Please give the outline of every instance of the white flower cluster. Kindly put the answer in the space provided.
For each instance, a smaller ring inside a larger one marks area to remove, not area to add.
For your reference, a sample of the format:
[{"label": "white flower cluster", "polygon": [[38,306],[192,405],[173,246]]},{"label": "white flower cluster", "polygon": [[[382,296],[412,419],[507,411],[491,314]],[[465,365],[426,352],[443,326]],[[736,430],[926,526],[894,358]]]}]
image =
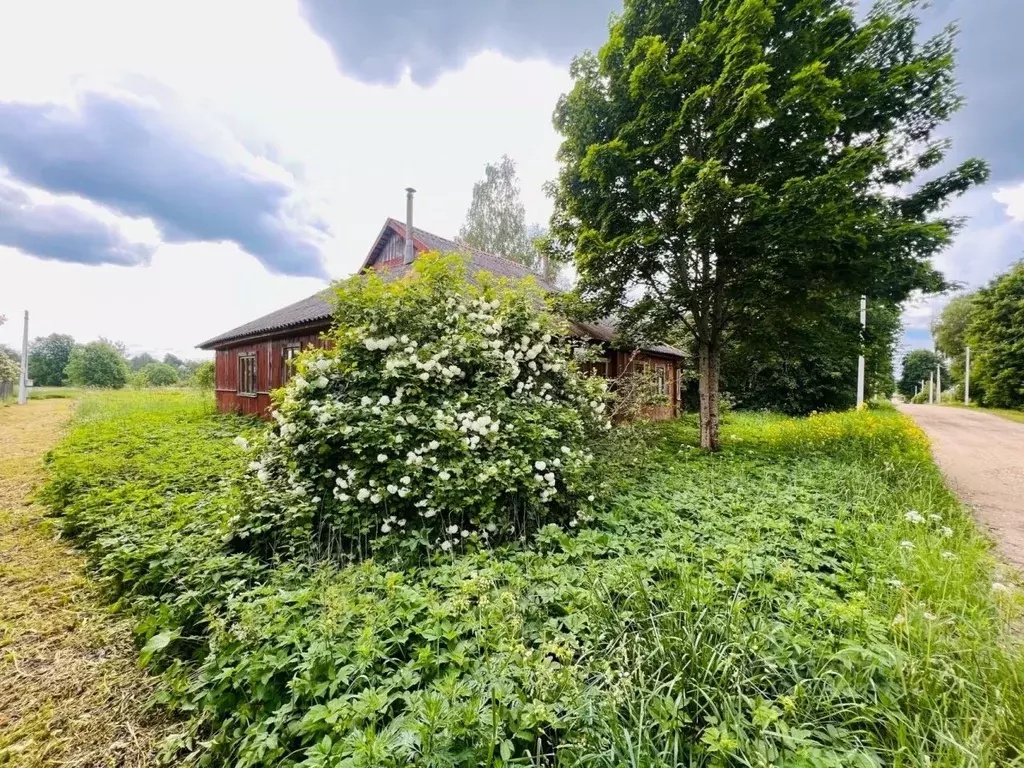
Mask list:
[{"label": "white flower cluster", "polygon": [[238,525],[251,531],[289,531],[329,527],[341,537],[391,538],[416,533],[431,546],[447,552],[467,542],[522,535],[551,522],[574,526],[588,519],[587,508],[593,501],[592,457],[585,444],[610,425],[605,413],[603,380],[578,375],[568,352],[554,340],[555,322],[537,313],[535,301],[511,289],[480,289],[429,268],[402,288],[374,286],[373,301],[361,297],[362,283],[352,282],[341,292],[332,349],[305,352],[299,359],[298,372],[276,403],[276,428],[265,437],[249,469],[256,482],[244,490],[250,513]]}]

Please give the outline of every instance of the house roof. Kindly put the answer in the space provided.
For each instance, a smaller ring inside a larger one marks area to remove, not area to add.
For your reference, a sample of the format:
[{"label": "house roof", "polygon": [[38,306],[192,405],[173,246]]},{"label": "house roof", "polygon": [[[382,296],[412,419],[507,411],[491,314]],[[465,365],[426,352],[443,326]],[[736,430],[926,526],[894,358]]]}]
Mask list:
[{"label": "house roof", "polygon": [[[333,313],[330,301],[332,290],[328,288],[302,300],[277,310],[198,344],[201,349],[213,349],[243,343],[267,336],[277,336],[291,330],[322,328],[329,326]],[[520,279],[532,277],[541,289],[555,294],[559,289],[520,264],[498,256],[463,245],[413,226],[413,242],[416,253],[433,252],[466,254],[469,258],[471,280],[474,272],[485,271],[501,277]],[[372,267],[393,235],[405,239],[405,225],[389,217],[363,263],[361,270]],[[608,319],[592,323],[570,322],[579,335],[612,344],[616,335],[614,323]],[[683,351],[667,345],[642,345],[643,351],[671,357],[684,357]],[[392,279],[398,279],[411,269],[411,265],[400,264],[390,267],[383,273]]]}]

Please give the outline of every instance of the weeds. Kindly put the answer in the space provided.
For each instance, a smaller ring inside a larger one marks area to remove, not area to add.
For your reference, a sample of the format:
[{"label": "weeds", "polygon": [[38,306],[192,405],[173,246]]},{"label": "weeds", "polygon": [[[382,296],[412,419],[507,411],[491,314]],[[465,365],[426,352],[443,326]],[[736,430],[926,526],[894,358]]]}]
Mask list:
[{"label": "weeds", "polygon": [[78,425],[51,459],[52,481],[43,496],[80,542],[112,595],[137,616],[144,657],[166,675],[160,698],[186,715],[188,722],[167,748],[174,760],[245,766],[473,765],[706,766],[951,766],[1020,764],[1024,732],[1024,658],[1010,629],[1020,610],[1019,589],[995,572],[988,546],[940,479],[922,435],[906,418],[887,410],[792,419],[732,413],[723,429],[724,452],[711,456],[696,449],[697,430],[691,420],[617,433],[599,452],[607,472],[598,521],[581,531],[544,528],[532,542],[438,558],[401,572],[374,560],[346,567],[311,561],[263,566],[221,544],[236,493],[228,479],[240,475],[245,457],[230,441],[246,423],[214,415],[208,403],[183,394],[123,393],[84,401]]}]

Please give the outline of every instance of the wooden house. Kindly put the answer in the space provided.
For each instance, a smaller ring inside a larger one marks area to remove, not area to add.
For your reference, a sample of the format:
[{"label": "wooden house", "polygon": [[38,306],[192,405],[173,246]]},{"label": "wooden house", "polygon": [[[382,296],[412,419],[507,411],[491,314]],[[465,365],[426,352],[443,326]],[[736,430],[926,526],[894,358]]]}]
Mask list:
[{"label": "wooden house", "polygon": [[[331,325],[330,288],[214,337],[199,345],[202,349],[216,351],[215,391],[218,408],[223,411],[265,415],[270,405],[270,392],[284,385],[292,373],[291,360],[305,347],[326,345],[322,335]],[[362,269],[386,269],[394,275],[403,275],[417,255],[427,252],[458,253],[468,256],[470,274],[483,271],[510,278],[533,277],[542,288],[552,292],[557,290],[522,265],[491,254],[476,250],[413,227],[411,240],[406,239],[407,225],[389,217],[363,262]],[[610,323],[571,323],[572,334],[591,340],[599,348],[601,357],[593,367],[594,373],[613,379],[636,369],[652,371],[669,402],[652,410],[650,416],[657,419],[671,418],[679,413],[682,395],[680,369],[683,353],[678,349],[664,345],[648,345],[640,349],[624,348],[615,345],[615,327]]]}]

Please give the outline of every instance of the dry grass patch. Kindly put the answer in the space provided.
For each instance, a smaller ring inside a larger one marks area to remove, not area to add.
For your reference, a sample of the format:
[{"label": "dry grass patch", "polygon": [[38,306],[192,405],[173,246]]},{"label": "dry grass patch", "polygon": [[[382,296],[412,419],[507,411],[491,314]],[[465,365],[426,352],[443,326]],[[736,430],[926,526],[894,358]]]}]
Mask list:
[{"label": "dry grass patch", "polygon": [[113,619],[83,574],[83,559],[57,538],[39,508],[25,501],[40,480],[42,456],[57,440],[73,406],[72,400],[34,400],[26,406],[0,409],[0,669],[0,765],[47,766],[140,766],[154,763],[155,746],[168,726],[145,705],[153,690],[153,681],[137,669],[129,623]]}]

